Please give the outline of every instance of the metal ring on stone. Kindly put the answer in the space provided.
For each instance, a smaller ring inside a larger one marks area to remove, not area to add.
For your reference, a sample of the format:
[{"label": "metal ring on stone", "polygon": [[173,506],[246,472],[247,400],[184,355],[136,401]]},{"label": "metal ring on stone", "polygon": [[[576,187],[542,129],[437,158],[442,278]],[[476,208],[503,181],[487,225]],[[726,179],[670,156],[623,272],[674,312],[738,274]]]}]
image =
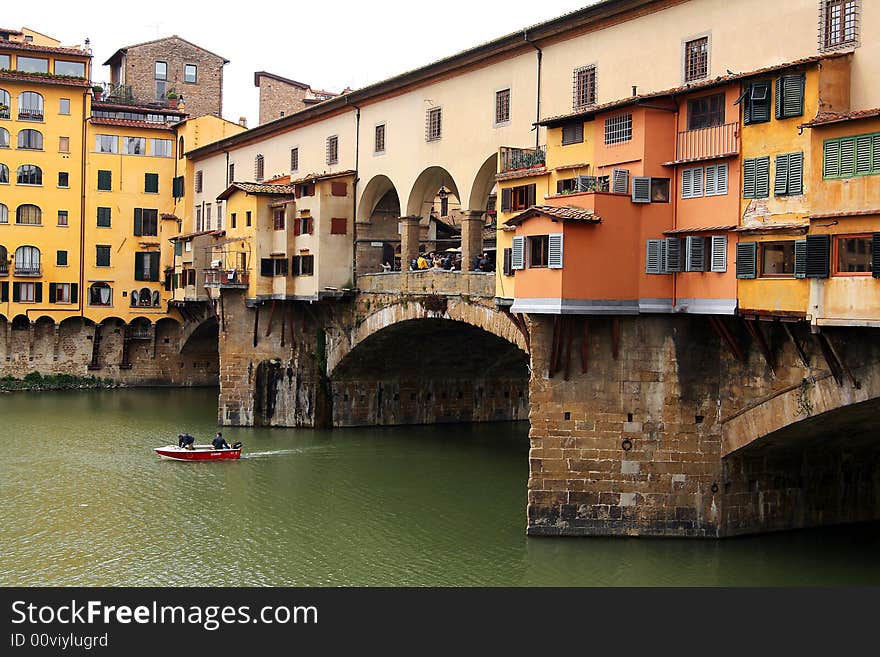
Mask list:
[{"label": "metal ring on stone", "polygon": [[627,452],[631,450],[633,445],[632,441],[628,438],[626,438],[622,441],[621,446],[621,447],[624,451],[628,451]]},{"label": "metal ring on stone", "polygon": [[719,487],[717,483],[713,483],[711,487],[711,491],[712,493],[716,493],[719,491]]}]

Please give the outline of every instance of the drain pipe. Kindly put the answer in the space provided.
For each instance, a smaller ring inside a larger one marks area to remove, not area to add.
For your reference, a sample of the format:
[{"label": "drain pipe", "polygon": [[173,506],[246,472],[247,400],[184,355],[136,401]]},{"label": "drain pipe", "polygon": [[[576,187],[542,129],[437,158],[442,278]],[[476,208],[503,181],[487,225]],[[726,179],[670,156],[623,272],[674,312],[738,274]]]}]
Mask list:
[{"label": "drain pipe", "polygon": [[524,29],[523,34],[524,40],[536,50],[537,54],[537,72],[536,105],[536,110],[535,129],[536,133],[535,142],[535,149],[538,150],[540,146],[540,126],[536,125],[540,121],[541,103],[542,71],[542,65],[543,51],[532,41],[528,37],[528,29]]}]

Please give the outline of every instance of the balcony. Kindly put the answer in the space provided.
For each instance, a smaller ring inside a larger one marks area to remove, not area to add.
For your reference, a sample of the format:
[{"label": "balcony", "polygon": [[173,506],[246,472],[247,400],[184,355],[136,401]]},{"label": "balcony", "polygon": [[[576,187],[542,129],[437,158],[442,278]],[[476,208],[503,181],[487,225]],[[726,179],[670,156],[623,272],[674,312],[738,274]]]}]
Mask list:
[{"label": "balcony", "polygon": [[212,268],[204,270],[205,278],[205,287],[212,288],[247,288],[249,285],[249,272],[236,269],[226,269]]},{"label": "balcony", "polygon": [[676,154],[675,164],[733,156],[739,154],[739,136],[738,123],[734,122],[726,124],[704,128],[679,132],[677,137]]},{"label": "balcony", "polygon": [[523,148],[501,147],[499,151],[499,159],[500,165],[499,172],[502,173],[533,168],[537,168],[545,166],[546,156],[546,145],[538,148]]},{"label": "balcony", "polygon": [[38,277],[42,275],[42,271],[40,266],[20,266],[16,265],[14,269],[14,275],[22,277]]},{"label": "balcony", "polygon": [[35,121],[40,122],[44,120],[44,115],[42,110],[32,109],[20,109],[18,115],[18,120],[23,121]]},{"label": "balcony", "polygon": [[9,266],[8,264],[4,262],[4,263],[0,264],[0,277],[5,277],[9,275]]}]

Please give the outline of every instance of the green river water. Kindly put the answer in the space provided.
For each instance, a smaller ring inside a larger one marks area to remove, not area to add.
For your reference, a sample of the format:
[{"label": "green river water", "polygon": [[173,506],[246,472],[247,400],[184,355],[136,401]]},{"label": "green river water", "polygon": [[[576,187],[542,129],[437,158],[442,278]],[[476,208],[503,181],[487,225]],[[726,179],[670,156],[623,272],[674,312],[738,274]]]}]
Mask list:
[{"label": "green river water", "polygon": [[452,425],[336,430],[226,429],[226,440],[245,442],[241,461],[192,464],[161,460],[151,448],[175,442],[177,433],[185,429],[206,443],[216,430],[216,390],[117,390],[6,394],[1,397],[3,456],[0,466],[0,586],[478,586],[629,586],[880,585],[880,523],[716,541],[664,539],[551,539],[525,537],[528,426],[523,423]]}]

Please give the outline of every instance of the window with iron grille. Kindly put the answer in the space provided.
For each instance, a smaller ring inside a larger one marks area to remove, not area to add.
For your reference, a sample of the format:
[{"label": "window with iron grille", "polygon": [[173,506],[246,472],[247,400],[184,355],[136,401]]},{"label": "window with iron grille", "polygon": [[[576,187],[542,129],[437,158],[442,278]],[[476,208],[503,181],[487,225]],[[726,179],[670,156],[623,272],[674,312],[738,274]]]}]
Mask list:
[{"label": "window with iron grille", "polygon": [[433,108],[428,110],[426,117],[426,141],[433,141],[441,139],[442,129],[442,112],[441,108]]},{"label": "window with iron grille", "polygon": [[704,79],[708,76],[709,68],[709,37],[702,37],[685,43],[684,81],[687,82]]},{"label": "window with iron grille", "polygon": [[292,148],[290,152],[290,168],[293,173],[299,169],[299,157],[298,148]]},{"label": "window with iron grille", "polygon": [[496,92],[495,113],[495,124],[497,125],[506,123],[510,121],[510,88],[499,91]]},{"label": "window with iron grille", "polygon": [[608,145],[630,141],[632,138],[632,114],[626,114],[609,118],[605,120],[605,136],[604,143]]},{"label": "window with iron grille", "polygon": [[573,74],[573,106],[575,110],[590,106],[596,103],[596,69],[595,65],[576,68]]},{"label": "window with iron grille", "polygon": [[262,181],[264,178],[264,157],[262,154],[258,154],[255,158],[255,181]]},{"label": "window with iron grille", "polygon": [[328,165],[333,165],[338,163],[338,136],[334,136],[327,137],[326,144],[326,161]]},{"label": "window with iron grille", "polygon": [[820,50],[832,50],[849,46],[858,45],[860,34],[860,22],[861,4],[860,0],[820,0]]},{"label": "window with iron grille", "polygon": [[200,170],[195,173],[195,178],[194,185],[196,193],[202,193],[203,189],[203,171]]},{"label": "window with iron grille", "polygon": [[386,128],[385,124],[380,124],[375,127],[374,152],[377,154],[385,152],[385,138]]},{"label": "window with iron grille", "polygon": [[228,167],[227,185],[231,185],[235,179],[235,163],[230,163]]}]

